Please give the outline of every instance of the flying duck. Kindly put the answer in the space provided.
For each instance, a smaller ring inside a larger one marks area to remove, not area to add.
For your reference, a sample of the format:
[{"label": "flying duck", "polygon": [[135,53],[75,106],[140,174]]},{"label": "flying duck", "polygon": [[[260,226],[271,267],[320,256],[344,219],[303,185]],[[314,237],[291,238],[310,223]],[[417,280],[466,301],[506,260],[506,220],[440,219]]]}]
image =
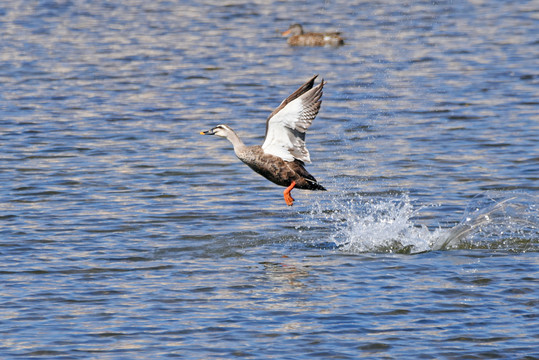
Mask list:
[{"label": "flying duck", "polygon": [[237,134],[227,125],[218,125],[207,131],[199,132],[203,135],[215,135],[226,138],[232,143],[236,156],[253,170],[267,179],[278,185],[286,187],[283,193],[286,204],[292,207],[294,200],[290,194],[293,188],[312,190],[326,190],[304,167],[305,162],[310,163],[310,155],[305,144],[305,134],[320,109],[323,86],[326,82],[322,80],[315,88],[313,85],[317,75],[315,75],[288,97],[271,113],[266,122],[266,130],[264,143],[260,146],[246,146]]},{"label": "flying duck", "polygon": [[302,25],[298,24],[292,24],[287,31],[282,32],[282,36],[290,36],[287,41],[288,44],[292,46],[337,46],[344,45],[344,41],[339,32],[331,33],[304,33]]}]

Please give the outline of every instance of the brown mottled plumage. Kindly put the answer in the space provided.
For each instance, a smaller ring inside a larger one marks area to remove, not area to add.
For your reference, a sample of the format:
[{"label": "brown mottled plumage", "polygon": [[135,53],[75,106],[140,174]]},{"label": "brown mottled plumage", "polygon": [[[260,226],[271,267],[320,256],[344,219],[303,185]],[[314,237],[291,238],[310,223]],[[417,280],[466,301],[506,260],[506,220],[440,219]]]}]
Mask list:
[{"label": "brown mottled plumage", "polygon": [[264,144],[260,146],[246,146],[236,133],[228,125],[219,125],[200,134],[225,137],[232,143],[236,156],[256,172],[278,185],[287,187],[283,194],[287,205],[291,206],[294,201],[289,192],[295,187],[308,190],[326,190],[304,167],[304,162],[310,162],[310,155],[305,146],[305,133],[318,113],[321,102],[322,90],[325,83],[323,79],[320,84],[313,88],[314,80],[318,76],[314,76],[280,104],[278,108],[271,113],[266,122],[266,134]]},{"label": "brown mottled plumage", "polygon": [[281,34],[284,36],[290,36],[287,41],[288,45],[295,46],[339,46],[344,45],[344,41],[339,32],[329,33],[311,33],[313,32],[304,33],[302,26],[299,24],[294,24],[289,27],[290,28]]},{"label": "brown mottled plumage", "polygon": [[288,187],[294,180],[296,183],[295,188],[310,190],[327,190],[304,168],[304,164],[302,161],[295,159],[291,162],[287,162],[277,156],[265,153],[261,146],[249,146],[239,151],[237,155],[239,159],[249,166],[253,170],[263,176],[267,179],[278,185]]}]

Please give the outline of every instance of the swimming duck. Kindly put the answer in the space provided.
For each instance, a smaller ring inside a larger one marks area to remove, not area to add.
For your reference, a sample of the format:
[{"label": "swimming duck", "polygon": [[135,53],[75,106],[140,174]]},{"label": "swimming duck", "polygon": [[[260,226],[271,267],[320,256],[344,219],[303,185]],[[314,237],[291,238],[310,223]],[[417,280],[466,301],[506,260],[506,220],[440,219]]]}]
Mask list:
[{"label": "swimming duck", "polygon": [[322,91],[325,83],[323,79],[317,86],[313,87],[317,74],[288,97],[271,113],[266,122],[265,140],[262,146],[246,146],[234,130],[227,125],[218,125],[207,131],[199,132],[203,135],[215,135],[226,138],[232,143],[236,156],[253,170],[267,179],[278,185],[286,187],[283,193],[286,204],[292,207],[294,200],[290,194],[293,188],[312,190],[326,190],[304,167],[305,162],[310,163],[310,155],[305,144],[305,134],[320,110]]},{"label": "swimming duck", "polygon": [[343,39],[338,32],[332,33],[304,33],[302,25],[298,24],[292,24],[287,31],[282,32],[282,36],[290,36],[287,41],[288,44],[292,46],[339,46],[345,44]]}]

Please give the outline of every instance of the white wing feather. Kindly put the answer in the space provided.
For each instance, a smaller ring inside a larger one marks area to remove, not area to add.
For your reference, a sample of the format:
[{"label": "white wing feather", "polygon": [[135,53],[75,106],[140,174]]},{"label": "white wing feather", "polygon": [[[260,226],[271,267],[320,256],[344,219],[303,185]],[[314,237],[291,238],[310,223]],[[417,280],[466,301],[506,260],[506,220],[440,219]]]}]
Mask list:
[{"label": "white wing feather", "polygon": [[270,118],[267,125],[267,132],[265,140],[262,146],[265,153],[271,154],[279,157],[286,161],[290,162],[296,159],[304,162],[311,163],[310,156],[305,144],[305,133],[312,123],[318,112],[319,106],[319,95],[315,99],[311,96],[313,91],[318,91],[319,85],[289,103],[277,113]]}]

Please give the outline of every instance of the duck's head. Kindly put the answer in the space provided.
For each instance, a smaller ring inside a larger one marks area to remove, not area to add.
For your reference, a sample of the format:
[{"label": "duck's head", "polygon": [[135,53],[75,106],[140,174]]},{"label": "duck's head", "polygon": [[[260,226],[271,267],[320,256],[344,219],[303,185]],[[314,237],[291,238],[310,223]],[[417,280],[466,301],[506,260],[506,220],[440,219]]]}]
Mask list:
[{"label": "duck's head", "polygon": [[217,126],[207,131],[203,131],[199,134],[206,135],[216,135],[220,137],[225,137],[225,138],[233,131],[229,126],[225,125],[217,125]]},{"label": "duck's head", "polygon": [[298,24],[294,24],[290,26],[289,29],[283,32],[282,31],[282,36],[288,36],[288,35],[292,36],[301,35],[303,34],[303,30],[302,25]]}]

